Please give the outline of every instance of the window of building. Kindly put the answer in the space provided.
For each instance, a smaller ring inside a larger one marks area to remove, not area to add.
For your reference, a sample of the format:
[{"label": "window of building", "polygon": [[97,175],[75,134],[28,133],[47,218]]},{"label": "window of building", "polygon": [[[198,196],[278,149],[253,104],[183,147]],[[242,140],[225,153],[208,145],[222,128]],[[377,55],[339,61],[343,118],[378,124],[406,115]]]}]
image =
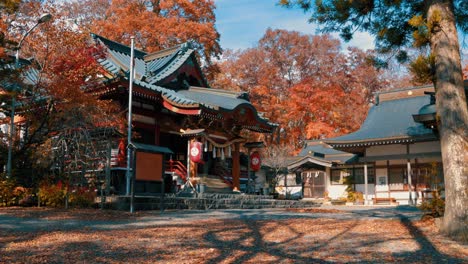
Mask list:
[{"label": "window of building", "polygon": [[339,184],[343,184],[342,178],[341,175],[341,169],[332,169],[331,172],[331,184],[335,185]]},{"label": "window of building", "polygon": [[346,177],[352,177],[353,168],[342,168],[340,169],[331,169],[331,177],[330,181],[332,185],[337,185],[346,184],[346,179],[349,179]]},{"label": "window of building", "polygon": [[[364,184],[364,167],[354,168],[354,183],[357,184]],[[375,183],[375,170],[373,166],[368,166],[367,171],[368,180],[368,184],[372,184]]]},{"label": "window of building", "polygon": [[412,183],[416,185],[419,188],[431,188],[435,189],[442,184],[444,179],[443,176],[443,169],[441,163],[428,163],[424,164],[418,164],[416,168],[412,168]]},{"label": "window of building", "polygon": [[[348,180],[352,181],[349,183],[356,184],[364,184],[364,170],[363,166],[358,168],[349,168],[335,169],[331,169],[330,181],[332,185],[346,184],[347,177],[353,177]],[[375,170],[373,166],[368,166],[368,183],[371,184],[375,183]]]},{"label": "window of building", "polygon": [[400,168],[389,168],[388,173],[388,180],[389,184],[392,184],[407,183],[405,178],[406,172],[406,168],[402,167],[398,167]]}]

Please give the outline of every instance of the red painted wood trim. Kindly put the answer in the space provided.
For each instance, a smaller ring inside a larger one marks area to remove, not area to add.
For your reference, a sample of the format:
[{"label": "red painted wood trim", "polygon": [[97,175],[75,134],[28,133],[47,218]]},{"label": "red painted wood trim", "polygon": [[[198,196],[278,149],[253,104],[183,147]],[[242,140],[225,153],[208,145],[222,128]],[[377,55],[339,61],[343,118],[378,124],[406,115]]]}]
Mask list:
[{"label": "red painted wood trim", "polygon": [[163,103],[164,107],[173,112],[181,114],[190,115],[200,115],[201,111],[200,109],[184,109],[176,107],[167,102],[168,101],[163,101]]}]

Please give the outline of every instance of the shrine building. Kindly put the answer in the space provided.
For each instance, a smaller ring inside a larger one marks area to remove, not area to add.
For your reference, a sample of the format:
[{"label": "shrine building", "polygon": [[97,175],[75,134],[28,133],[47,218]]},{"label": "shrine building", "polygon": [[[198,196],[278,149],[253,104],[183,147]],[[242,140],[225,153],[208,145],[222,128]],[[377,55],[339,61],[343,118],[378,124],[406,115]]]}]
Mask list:
[{"label": "shrine building", "polygon": [[[132,128],[135,133],[132,137],[132,143],[138,148],[164,152],[164,158],[143,161],[138,157],[136,164],[155,164],[141,169],[146,171],[144,175],[136,173],[136,192],[144,194],[159,192],[162,175],[151,170],[161,170],[172,175],[165,183],[165,191],[178,190],[186,183],[188,174],[192,179],[202,175],[216,175],[235,191],[241,190],[241,182],[245,176],[241,178],[240,152],[243,144],[250,143],[241,135],[244,130],[266,134],[273,133],[277,126],[262,116],[250,102],[248,92],[234,92],[210,87],[202,71],[196,56],[196,52],[189,42],[174,47],[152,53],[134,50],[134,71],[132,101]],[[97,59],[104,71],[103,85],[85,91],[103,100],[112,100],[119,103],[124,112],[128,113],[131,48],[97,35],[92,35],[95,42],[104,48],[106,57]],[[113,173],[111,184],[118,194],[123,194],[127,183],[125,181],[126,162],[120,154],[121,161],[114,160],[112,169]],[[195,162],[191,159],[189,149],[194,143],[198,143],[199,161]],[[125,139],[122,137],[119,150],[121,154],[127,150]],[[151,155],[145,157],[151,159]]]}]

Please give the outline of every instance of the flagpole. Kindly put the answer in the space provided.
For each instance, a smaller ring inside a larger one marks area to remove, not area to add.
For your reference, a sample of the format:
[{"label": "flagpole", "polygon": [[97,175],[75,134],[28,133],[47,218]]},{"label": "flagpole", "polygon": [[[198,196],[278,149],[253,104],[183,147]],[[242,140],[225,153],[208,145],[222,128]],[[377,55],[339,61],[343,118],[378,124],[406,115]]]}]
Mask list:
[{"label": "flagpole", "polygon": [[126,195],[129,196],[130,194],[130,185],[132,176],[130,164],[131,162],[131,151],[130,147],[131,143],[132,125],[132,96],[133,90],[134,68],[134,36],[131,36],[131,45],[130,66],[129,89],[128,113],[128,117],[127,146],[127,159],[126,182]]}]

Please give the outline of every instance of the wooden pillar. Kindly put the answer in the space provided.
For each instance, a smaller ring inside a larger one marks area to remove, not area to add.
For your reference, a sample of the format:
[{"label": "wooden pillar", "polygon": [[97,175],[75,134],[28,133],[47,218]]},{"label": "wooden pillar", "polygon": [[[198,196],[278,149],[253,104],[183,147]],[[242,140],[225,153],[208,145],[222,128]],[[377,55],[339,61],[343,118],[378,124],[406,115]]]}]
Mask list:
[{"label": "wooden pillar", "polygon": [[366,162],[364,165],[364,176],[365,192],[365,199],[364,197],[365,201],[364,204],[367,205],[369,205],[368,196],[368,167]]},{"label": "wooden pillar", "polygon": [[232,154],[232,169],[233,187],[233,191],[240,191],[240,147],[239,143],[235,143],[234,150]]},{"label": "wooden pillar", "polygon": [[[106,156],[105,176],[105,194],[104,198],[110,195],[110,191],[111,173],[111,154],[112,150],[111,146],[111,142],[109,139],[107,143]],[[105,199],[104,200],[102,196],[100,200],[105,202]]]},{"label": "wooden pillar", "polygon": [[160,145],[160,127],[158,123],[157,122],[154,126],[154,144],[158,146]]},{"label": "wooden pillar", "polygon": [[407,161],[407,168],[408,186],[409,198],[408,203],[409,205],[413,205],[412,190],[412,184],[411,167],[411,163],[409,158]]},{"label": "wooden pillar", "polygon": [[387,160],[386,162],[387,166],[386,171],[387,169],[387,181],[386,179],[388,194],[389,201],[391,201],[391,196],[390,185],[389,181],[390,177],[390,160]]},{"label": "wooden pillar", "polygon": [[187,162],[187,181],[190,181],[191,176],[192,177],[191,173],[191,169],[190,152],[190,141],[188,138],[187,143],[187,154],[186,152],[187,156],[186,158]]}]

